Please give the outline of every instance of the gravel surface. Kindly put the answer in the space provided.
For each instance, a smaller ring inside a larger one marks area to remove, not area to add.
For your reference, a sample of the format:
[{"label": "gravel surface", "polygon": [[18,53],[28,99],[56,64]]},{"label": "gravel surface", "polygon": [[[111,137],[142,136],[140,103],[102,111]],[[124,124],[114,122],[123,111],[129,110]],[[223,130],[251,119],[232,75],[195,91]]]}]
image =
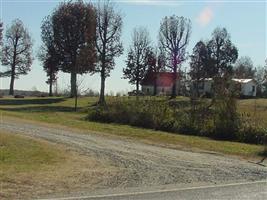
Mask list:
[{"label": "gravel surface", "polygon": [[95,156],[101,160],[105,160],[120,169],[121,173],[111,179],[105,180],[101,183],[101,188],[122,188],[156,186],[160,186],[170,184],[179,184],[202,183],[215,184],[228,182],[251,181],[267,179],[267,168],[246,161],[215,154],[177,150],[155,146],[132,140],[114,136],[105,137],[105,135],[91,133],[76,133],[63,129],[57,129],[37,124],[16,122],[5,120],[0,123],[0,128],[7,131],[42,139],[55,143],[64,144],[69,148],[85,155]]}]

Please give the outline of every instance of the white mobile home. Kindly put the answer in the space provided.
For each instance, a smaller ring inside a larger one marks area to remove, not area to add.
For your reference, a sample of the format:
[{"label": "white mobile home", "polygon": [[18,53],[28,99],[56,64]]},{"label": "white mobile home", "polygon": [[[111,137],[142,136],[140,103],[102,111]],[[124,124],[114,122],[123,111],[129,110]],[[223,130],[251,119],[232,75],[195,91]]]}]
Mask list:
[{"label": "white mobile home", "polygon": [[231,79],[235,82],[239,84],[240,90],[240,94],[243,96],[254,97],[256,96],[256,92],[257,84],[255,80],[253,79]]},{"label": "white mobile home", "polygon": [[[239,92],[240,92],[240,96],[249,97],[255,97],[256,95],[256,91],[257,85],[255,80],[253,79],[233,79],[231,80],[238,84]],[[211,78],[207,78],[205,79],[200,81],[198,85],[198,90],[200,94],[209,94],[209,95],[213,93],[213,79]],[[194,90],[196,90],[196,88],[197,87],[193,86]]]}]

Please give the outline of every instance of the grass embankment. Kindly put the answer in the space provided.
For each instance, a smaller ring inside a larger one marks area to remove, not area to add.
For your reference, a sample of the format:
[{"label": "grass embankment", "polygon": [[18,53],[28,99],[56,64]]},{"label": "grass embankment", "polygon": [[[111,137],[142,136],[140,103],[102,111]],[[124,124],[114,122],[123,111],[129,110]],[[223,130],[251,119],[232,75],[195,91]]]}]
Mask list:
[{"label": "grass embankment", "polygon": [[[16,100],[14,99],[4,99],[0,100],[0,109],[3,117],[8,116],[16,117],[22,119],[26,119],[66,126],[72,128],[77,128],[85,130],[117,135],[129,138],[141,140],[145,142],[169,147],[179,149],[199,149],[218,152],[226,154],[243,156],[248,157],[254,157],[259,155],[264,151],[264,147],[261,145],[253,145],[235,142],[222,141],[218,141],[203,137],[182,135],[178,134],[172,134],[164,132],[132,127],[127,125],[106,124],[95,122],[86,121],[87,111],[88,107],[95,103],[97,99],[95,98],[80,98],[78,102],[79,107],[78,112],[74,112],[73,109],[74,99],[54,98],[33,98],[31,99]],[[267,119],[267,99],[258,99],[256,102],[256,114],[261,113],[259,118],[262,118],[263,123],[267,122],[263,119]],[[238,103],[240,113],[241,112],[245,111],[253,114],[255,110],[255,100],[240,100]],[[120,97],[126,100],[130,100],[126,97]],[[109,101],[117,99],[115,98],[109,98]],[[184,100],[184,97],[177,100]]]},{"label": "grass embankment", "polygon": [[[75,153],[68,151],[62,147],[40,140],[33,139],[28,137],[16,135],[11,133],[7,133],[1,130],[0,133],[0,183],[1,187],[0,194],[0,199],[14,199],[37,198],[45,194],[45,195],[58,192],[67,193],[70,188],[74,190],[80,186],[79,180],[87,180],[86,185],[81,184],[83,187],[92,188],[94,184],[100,180],[102,176],[110,165],[104,166],[93,158],[81,156]],[[95,172],[99,169],[99,173]]]}]

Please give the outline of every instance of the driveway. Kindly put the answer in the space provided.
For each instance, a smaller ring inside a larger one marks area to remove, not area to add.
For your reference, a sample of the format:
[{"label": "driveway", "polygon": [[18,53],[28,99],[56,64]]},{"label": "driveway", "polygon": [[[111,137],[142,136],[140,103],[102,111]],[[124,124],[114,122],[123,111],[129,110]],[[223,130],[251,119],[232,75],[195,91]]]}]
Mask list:
[{"label": "driveway", "polygon": [[[244,160],[234,158],[209,152],[196,152],[177,150],[146,144],[130,139],[124,139],[120,137],[94,133],[71,130],[64,128],[52,128],[46,125],[14,121],[10,120],[3,120],[0,124],[0,128],[15,133],[46,140],[55,143],[62,144],[73,150],[85,155],[95,156],[101,160],[105,160],[120,169],[120,173],[111,179],[102,181],[100,189],[108,191],[103,193],[109,194],[115,191],[118,193],[131,191],[135,187],[135,191],[142,192],[159,188],[163,189],[176,188],[185,185],[210,185],[230,183],[259,181],[267,179],[267,168],[263,166],[257,165]],[[95,191],[83,191],[83,194],[95,194]],[[215,194],[221,194],[216,192],[216,188],[208,189],[210,191],[214,190]],[[242,187],[240,191],[252,191]],[[188,199],[196,199],[191,197],[189,193]],[[151,195],[147,199],[155,199]],[[165,195],[163,192],[156,195]],[[200,190],[204,194],[206,190]],[[230,190],[234,193],[234,188]],[[145,199],[140,197],[135,199]],[[221,192],[223,195],[223,188]],[[170,195],[169,199],[172,199]]]}]

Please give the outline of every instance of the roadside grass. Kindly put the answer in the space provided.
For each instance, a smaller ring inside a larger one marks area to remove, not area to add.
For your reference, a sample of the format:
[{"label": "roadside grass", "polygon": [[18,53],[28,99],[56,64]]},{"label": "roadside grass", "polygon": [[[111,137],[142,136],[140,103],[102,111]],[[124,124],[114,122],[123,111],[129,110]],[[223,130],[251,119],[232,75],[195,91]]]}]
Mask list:
[{"label": "roadside grass", "polygon": [[5,132],[1,130],[0,135],[0,199],[26,199],[39,198],[43,195],[53,194],[59,192],[66,194],[70,191],[73,191],[82,187],[88,190],[93,189],[105,179],[109,179],[116,174],[118,170],[105,161],[100,161],[100,160],[90,156],[82,156],[75,152],[69,150],[62,146],[53,144],[42,140],[35,139],[28,137]]},{"label": "roadside grass", "polygon": [[45,142],[36,141],[36,140],[21,136],[5,132],[1,130],[0,133],[0,181],[1,185],[0,198],[3,199],[21,198],[25,192],[26,188],[32,186],[36,175],[44,174],[48,174],[50,170],[57,166],[61,166],[58,164],[60,163],[64,164],[67,158],[63,150],[60,149]]},{"label": "roadside grass", "polygon": [[262,126],[267,127],[267,99],[246,99],[244,100],[239,100],[238,103],[239,112],[242,113],[248,113],[255,124],[262,125]]},{"label": "roadside grass", "polygon": [[[8,99],[9,103],[7,106],[5,103],[5,99],[0,99],[0,112],[3,118],[7,116],[53,124],[66,126],[72,128],[76,128],[88,131],[96,132],[100,134],[103,133],[126,137],[132,139],[138,139],[144,142],[152,144],[164,146],[177,149],[198,150],[212,151],[225,154],[236,155],[246,157],[257,157],[261,155],[264,150],[264,146],[260,145],[254,145],[235,142],[213,140],[208,138],[202,137],[178,134],[174,134],[158,131],[133,127],[126,125],[108,124],[86,121],[85,118],[86,117],[88,108],[97,102],[97,98],[91,97],[85,97],[83,98],[79,98],[78,105],[78,112],[73,112],[74,99],[57,98],[48,98],[42,99],[42,103],[38,103],[40,98],[26,99],[30,102],[27,104],[15,102],[21,100]],[[247,112],[252,115],[254,113],[256,104],[256,113],[259,118],[260,123],[266,124],[267,118],[267,99],[257,99],[255,105],[255,100],[240,100],[238,103],[239,112]],[[117,98],[124,99],[126,101],[135,100],[135,97],[107,97],[107,101],[116,101]],[[185,101],[188,99],[180,96],[176,101]],[[50,100],[54,99],[56,102]],[[47,101],[50,103],[43,103]],[[163,99],[164,97],[159,98]]]},{"label": "roadside grass", "polygon": [[[0,146],[1,150],[0,161],[0,168],[6,172],[8,171],[16,173],[32,171],[37,170],[41,170],[50,165],[54,165],[58,163],[63,162],[66,158],[63,151],[59,150],[52,146],[44,142],[38,142],[35,140],[27,138],[17,135],[4,133],[3,131],[0,131]],[[0,178],[6,175],[5,174],[1,174]]]}]

